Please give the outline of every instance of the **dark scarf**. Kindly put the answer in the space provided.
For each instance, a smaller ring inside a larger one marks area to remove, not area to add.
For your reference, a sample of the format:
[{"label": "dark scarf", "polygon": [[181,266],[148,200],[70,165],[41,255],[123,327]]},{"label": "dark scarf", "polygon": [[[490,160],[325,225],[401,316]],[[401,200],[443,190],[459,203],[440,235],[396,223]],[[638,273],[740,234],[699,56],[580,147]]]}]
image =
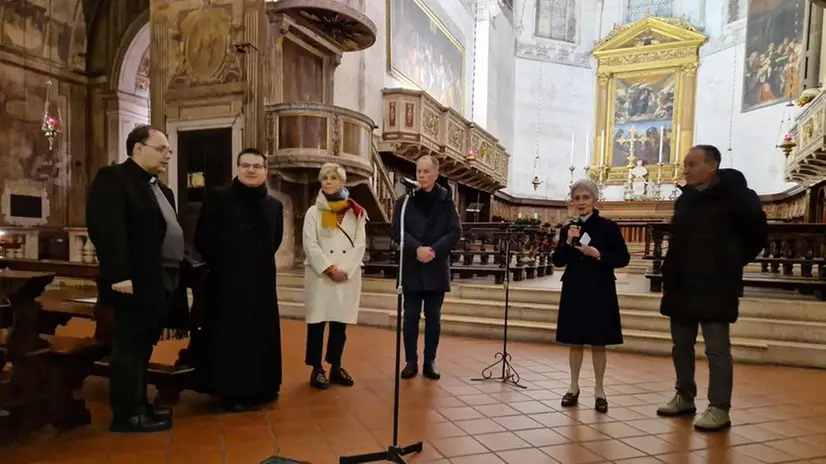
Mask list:
[{"label": "dark scarf", "polygon": [[440,194],[439,186],[435,185],[431,191],[418,190],[413,197],[414,204],[417,211],[418,211],[426,218],[428,218],[434,205],[438,199]]},{"label": "dark scarf", "polygon": [[249,201],[253,203],[267,196],[268,190],[265,183],[256,187],[251,187],[244,185],[237,177],[232,180],[231,190]]}]

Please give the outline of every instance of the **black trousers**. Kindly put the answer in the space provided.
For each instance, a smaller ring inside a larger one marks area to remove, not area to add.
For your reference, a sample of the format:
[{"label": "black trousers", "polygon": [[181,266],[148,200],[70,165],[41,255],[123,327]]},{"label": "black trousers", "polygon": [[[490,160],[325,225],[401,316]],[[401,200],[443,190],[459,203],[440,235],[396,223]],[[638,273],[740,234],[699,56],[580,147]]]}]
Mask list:
[{"label": "black trousers", "polygon": [[435,361],[441,330],[441,310],[445,295],[445,292],[434,292],[404,291],[404,297],[403,334],[406,362],[414,364],[418,361],[417,345],[419,330],[419,321],[423,310],[425,318],[425,331],[424,362],[431,363]]},{"label": "black trousers", "polygon": [[162,332],[160,315],[141,307],[136,301],[136,297],[132,295],[118,295],[114,297],[118,302],[114,308],[114,334],[110,362],[110,404],[115,420],[128,418],[143,413],[148,403],[146,374],[153,349]]},{"label": "black trousers", "polygon": [[[305,364],[317,368],[322,368],[322,357],[324,332],[327,322],[319,322],[321,323],[307,324],[307,337],[305,357]],[[330,321],[329,326],[327,348],[325,359],[327,363],[334,367],[340,367],[342,362],[342,357],[346,340],[346,324],[339,322]]]},{"label": "black trousers", "polygon": [[113,293],[114,325],[113,341],[110,359],[110,406],[115,420],[125,419],[143,413],[149,404],[147,393],[147,372],[152,352],[161,335],[164,316],[172,299],[173,292],[169,287],[177,284],[177,271],[169,269],[164,271],[164,284],[167,288],[164,308],[152,309],[142,305],[136,295]]}]

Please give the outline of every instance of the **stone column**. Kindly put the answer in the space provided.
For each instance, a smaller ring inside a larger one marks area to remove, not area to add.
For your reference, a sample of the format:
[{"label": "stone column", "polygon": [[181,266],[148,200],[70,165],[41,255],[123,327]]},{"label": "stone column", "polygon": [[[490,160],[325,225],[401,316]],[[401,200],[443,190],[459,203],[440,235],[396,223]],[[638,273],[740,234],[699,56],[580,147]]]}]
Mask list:
[{"label": "stone column", "polygon": [[151,30],[150,49],[150,120],[153,127],[165,131],[167,115],[166,96],[169,79],[169,68],[171,64],[168,58],[168,52],[170,47],[169,27],[166,16],[169,3],[165,1],[154,1],[150,2],[150,26]]},{"label": "stone column", "polygon": [[807,2],[806,28],[804,37],[807,44],[805,53],[804,72],[802,82],[802,89],[813,88],[819,87],[821,81],[820,77],[821,73],[821,55],[823,35],[823,27],[824,11],[823,7]]},{"label": "stone column", "polygon": [[487,128],[493,127],[488,120],[489,71],[490,39],[490,6],[485,2],[478,2],[474,26],[474,35],[472,39],[472,56],[473,64],[471,70],[471,98],[469,119],[473,122]]},{"label": "stone column", "polygon": [[244,42],[254,44],[259,51],[252,51],[246,54],[245,61],[245,70],[247,78],[247,90],[244,105],[244,139],[242,143],[244,147],[256,147],[263,148],[265,143],[265,132],[263,124],[264,112],[264,78],[263,74],[265,58],[264,54],[269,53],[265,38],[267,33],[263,2],[249,2],[244,5]]}]

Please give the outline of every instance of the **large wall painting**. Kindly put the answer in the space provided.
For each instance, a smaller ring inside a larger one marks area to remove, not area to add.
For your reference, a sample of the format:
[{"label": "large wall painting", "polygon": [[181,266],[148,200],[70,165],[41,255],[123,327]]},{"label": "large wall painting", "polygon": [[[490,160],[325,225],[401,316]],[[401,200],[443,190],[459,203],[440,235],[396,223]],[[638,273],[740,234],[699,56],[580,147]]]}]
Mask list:
[{"label": "large wall painting", "polygon": [[799,95],[801,88],[800,64],[803,51],[802,47],[805,24],[805,0],[750,0],[747,19],[746,48],[743,83],[742,113],[793,99]]},{"label": "large wall painting", "polygon": [[[661,144],[663,153],[662,162],[668,165],[671,154],[671,136],[674,117],[674,101],[676,82],[676,72],[661,73],[628,77],[617,76],[615,92],[613,134],[613,146],[611,166],[627,166],[632,147],[635,158],[642,161],[644,165],[655,165],[659,161]],[[631,140],[632,131],[637,135]]]},{"label": "large wall painting", "polygon": [[398,77],[421,89],[443,104],[463,114],[464,98],[464,48],[429,9],[417,0],[388,0],[390,15],[390,36],[388,41],[389,69]]}]

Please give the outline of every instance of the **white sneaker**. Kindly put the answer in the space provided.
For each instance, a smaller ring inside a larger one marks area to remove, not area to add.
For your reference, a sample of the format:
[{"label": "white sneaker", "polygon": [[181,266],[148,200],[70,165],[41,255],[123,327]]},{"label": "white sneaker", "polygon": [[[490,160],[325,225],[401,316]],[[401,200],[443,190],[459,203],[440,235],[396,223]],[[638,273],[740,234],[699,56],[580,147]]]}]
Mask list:
[{"label": "white sneaker", "polygon": [[657,414],[660,416],[670,417],[683,416],[690,416],[696,414],[696,407],[694,401],[686,398],[679,393],[676,393],[674,397],[667,403],[657,409]]},{"label": "white sneaker", "polygon": [[696,430],[707,432],[711,432],[718,431],[730,428],[731,426],[730,416],[728,412],[713,406],[709,406],[697,421],[696,419],[694,426]]}]

